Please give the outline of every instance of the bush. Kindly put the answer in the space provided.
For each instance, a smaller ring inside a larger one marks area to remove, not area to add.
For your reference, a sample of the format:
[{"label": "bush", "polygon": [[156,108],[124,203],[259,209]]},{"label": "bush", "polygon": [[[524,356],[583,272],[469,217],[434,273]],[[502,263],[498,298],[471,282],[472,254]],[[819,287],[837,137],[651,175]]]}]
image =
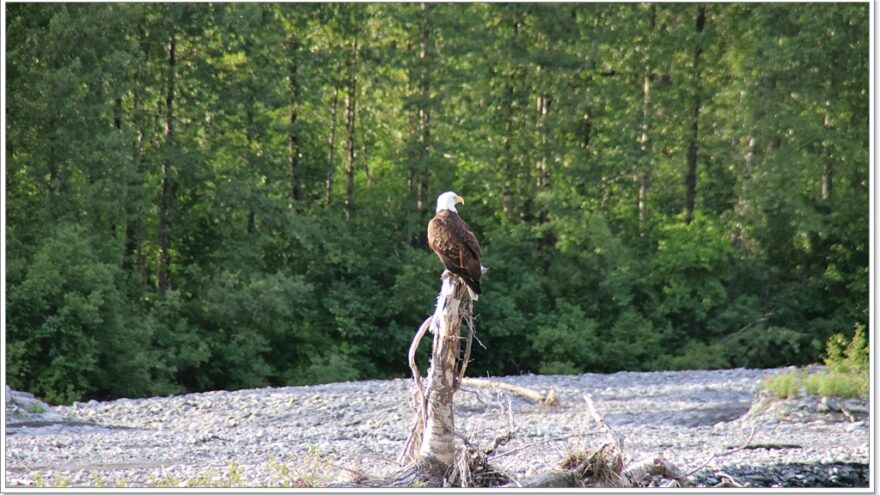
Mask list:
[{"label": "bush", "polygon": [[854,335],[849,341],[841,334],[836,334],[831,337],[827,343],[825,364],[834,371],[840,373],[866,374],[869,373],[869,350],[867,346],[867,339],[865,335],[865,328],[863,324],[859,323],[855,325]]}]

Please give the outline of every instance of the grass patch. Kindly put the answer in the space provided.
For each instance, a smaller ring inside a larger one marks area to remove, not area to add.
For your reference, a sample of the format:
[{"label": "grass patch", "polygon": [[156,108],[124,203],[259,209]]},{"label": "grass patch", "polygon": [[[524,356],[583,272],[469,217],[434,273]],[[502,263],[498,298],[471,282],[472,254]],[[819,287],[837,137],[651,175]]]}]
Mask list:
[{"label": "grass patch", "polygon": [[782,373],[766,379],[762,382],[761,387],[779,397],[788,399],[798,397],[803,392],[809,395],[828,396],[846,398],[856,398],[868,395],[869,389],[869,355],[864,325],[857,324],[852,338],[848,339],[842,334],[836,334],[827,341],[825,364],[829,369],[811,374],[804,371],[793,371]]},{"label": "grass patch", "polygon": [[805,370],[785,372],[766,379],[761,384],[761,388],[769,391],[778,397],[786,399],[796,398],[804,394],[809,395],[849,398],[858,398],[868,394],[869,384],[869,376],[865,373],[858,373],[840,372],[832,370],[808,374]]},{"label": "grass patch", "polygon": [[799,396],[803,387],[803,379],[804,371],[791,371],[782,373],[766,379],[761,383],[761,387],[769,391],[779,397],[786,399],[791,399]]},{"label": "grass patch", "polygon": [[829,372],[821,372],[808,375],[804,381],[804,386],[806,393],[811,395],[830,396],[846,398],[857,398],[868,394],[869,382],[868,376],[859,374],[845,373],[831,371]]}]

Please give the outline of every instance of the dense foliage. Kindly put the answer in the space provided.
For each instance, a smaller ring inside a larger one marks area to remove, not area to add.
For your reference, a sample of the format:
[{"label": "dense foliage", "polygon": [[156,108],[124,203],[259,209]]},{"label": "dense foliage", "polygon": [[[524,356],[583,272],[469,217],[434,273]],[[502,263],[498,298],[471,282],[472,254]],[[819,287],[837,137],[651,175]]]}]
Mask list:
[{"label": "dense foliage", "polygon": [[818,360],[829,336],[868,321],[868,4],[168,4],[10,4],[6,6],[6,364],[8,384],[58,401],[406,375],[405,350],[418,324],[432,311],[442,265],[425,247],[424,231],[437,194],[453,189],[468,200],[460,211],[481,239],[487,273],[476,309],[479,340],[469,371],[475,374],[641,370],[801,364]]}]

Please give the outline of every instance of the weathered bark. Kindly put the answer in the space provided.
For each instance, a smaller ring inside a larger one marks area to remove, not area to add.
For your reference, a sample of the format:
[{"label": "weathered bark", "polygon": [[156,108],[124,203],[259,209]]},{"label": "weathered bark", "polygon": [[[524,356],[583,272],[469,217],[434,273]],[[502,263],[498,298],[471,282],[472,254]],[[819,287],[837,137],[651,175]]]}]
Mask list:
[{"label": "weathered bark", "polygon": [[421,457],[432,457],[449,466],[453,464],[455,451],[454,434],[453,396],[458,386],[455,372],[460,348],[459,343],[463,304],[469,309],[470,298],[465,285],[460,278],[444,271],[443,284],[431,325],[434,335],[432,358],[425,386],[426,415],[424,429],[419,453]]},{"label": "weathered bark", "polygon": [[685,178],[685,222],[690,223],[693,219],[696,195],[697,177],[697,162],[699,127],[699,117],[701,106],[700,58],[703,50],[703,40],[702,33],[704,28],[706,16],[706,9],[705,5],[699,5],[697,13],[695,28],[697,33],[696,44],[693,57],[693,98],[691,114],[691,134],[689,139],[687,155],[687,172]]},{"label": "weathered bark", "polygon": [[[434,314],[423,323],[416,335],[410,348],[409,361],[414,377],[415,388],[413,396],[416,412],[415,420],[409,437],[399,459],[408,464],[425,465],[425,460],[430,460],[434,470],[445,473],[455,465],[453,397],[461,383],[466,367],[470,349],[470,335],[464,355],[460,357],[460,332],[463,318],[471,323],[472,303],[466,286],[459,277],[444,270],[441,289]],[[426,378],[422,380],[415,362],[415,352],[422,337],[428,329],[434,334],[431,365]],[[430,486],[442,486],[443,476],[430,481]]]},{"label": "weathered bark", "polygon": [[356,150],[356,142],[355,138],[356,124],[357,100],[357,77],[356,73],[357,67],[358,44],[355,38],[351,43],[351,54],[348,64],[348,83],[345,104],[345,113],[347,136],[346,149],[347,149],[345,170],[346,174],[346,190],[345,211],[346,219],[350,220],[353,216],[354,202],[354,181]]},{"label": "weathered bark", "polygon": [[326,202],[328,206],[331,204],[333,191],[335,167],[334,158],[336,142],[337,117],[338,97],[339,90],[335,87],[331,105],[331,129],[328,138],[327,165],[326,194]]},{"label": "weathered bark", "polygon": [[171,156],[174,138],[173,117],[176,76],[176,64],[175,53],[176,43],[175,36],[173,33],[169,38],[167,46],[168,64],[167,87],[165,101],[165,156],[162,164],[161,187],[159,206],[159,219],[158,234],[160,251],[158,273],[158,291],[163,294],[169,286],[170,244],[169,238],[171,193],[170,189],[171,173]]}]

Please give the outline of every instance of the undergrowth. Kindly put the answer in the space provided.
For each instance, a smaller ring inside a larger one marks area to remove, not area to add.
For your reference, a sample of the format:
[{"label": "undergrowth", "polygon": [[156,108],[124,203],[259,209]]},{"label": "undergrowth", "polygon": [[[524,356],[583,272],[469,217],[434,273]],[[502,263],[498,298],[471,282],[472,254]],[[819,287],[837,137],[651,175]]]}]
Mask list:
[{"label": "undergrowth", "polygon": [[814,373],[809,373],[805,370],[788,371],[766,379],[762,382],[762,387],[779,397],[788,399],[797,397],[802,394],[851,398],[867,396],[869,389],[869,355],[868,344],[864,325],[857,324],[852,338],[848,340],[843,334],[836,334],[827,341],[825,364],[828,369]]}]

